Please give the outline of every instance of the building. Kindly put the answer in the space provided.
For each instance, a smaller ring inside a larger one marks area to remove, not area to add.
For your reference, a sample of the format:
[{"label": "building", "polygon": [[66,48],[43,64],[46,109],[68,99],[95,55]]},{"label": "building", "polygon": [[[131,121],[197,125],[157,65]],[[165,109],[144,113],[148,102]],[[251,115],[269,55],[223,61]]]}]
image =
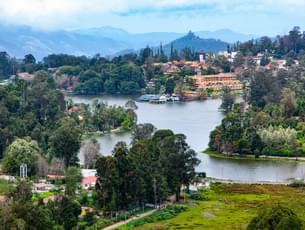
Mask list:
[{"label": "building", "polygon": [[17,76],[18,78],[26,81],[33,81],[35,77],[35,76],[36,75],[25,72],[21,72],[23,73],[18,73]]},{"label": "building", "polygon": [[84,177],[82,180],[82,188],[86,190],[89,190],[94,189],[95,185],[96,185],[97,177],[95,176],[87,176],[89,177]]},{"label": "building", "polygon": [[234,73],[220,73],[222,74],[210,75],[196,75],[192,77],[196,91],[199,91],[203,89],[212,89],[215,91],[220,91],[224,89],[224,88],[228,88],[231,90],[240,90],[244,88],[244,86],[237,78],[236,74]]},{"label": "building", "polygon": [[86,190],[90,190],[94,188],[97,180],[97,175],[96,177],[97,171],[94,169],[82,169],[81,171],[83,179],[82,180],[82,188]]},{"label": "building", "polygon": [[82,169],[81,172],[83,178],[92,176],[96,176],[97,172],[97,170],[95,169]]},{"label": "building", "polygon": [[34,192],[39,193],[43,192],[47,192],[53,189],[54,189],[55,186],[47,181],[48,180],[39,180],[39,182],[37,183],[33,183],[32,190]]}]

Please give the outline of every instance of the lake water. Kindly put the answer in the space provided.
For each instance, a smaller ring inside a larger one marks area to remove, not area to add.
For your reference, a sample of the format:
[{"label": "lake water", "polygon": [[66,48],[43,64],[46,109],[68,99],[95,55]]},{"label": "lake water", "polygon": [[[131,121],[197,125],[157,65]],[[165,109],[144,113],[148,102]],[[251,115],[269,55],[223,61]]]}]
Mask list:
[{"label": "lake water", "polygon": [[[198,152],[198,158],[202,161],[196,170],[206,172],[207,176],[219,179],[225,179],[255,182],[285,182],[292,178],[304,179],[305,175],[305,163],[278,161],[262,161],[244,160],[224,159],[214,158],[200,152],[207,148],[208,144],[210,131],[214,129],[221,122],[223,115],[218,109],[221,103],[221,99],[212,99],[204,101],[197,101],[181,103],[155,105],[147,103],[137,103],[138,108],[136,111],[138,118],[138,123],[151,123],[159,129],[170,129],[177,133],[184,133],[187,137],[187,141],[192,148]],[[105,155],[110,155],[115,144],[120,141],[130,142],[130,133],[124,133],[122,134],[109,134],[96,138],[101,144],[101,153]],[[112,105],[124,105],[129,98],[127,97],[116,97],[104,96],[96,99],[104,101]],[[90,97],[83,97],[75,96],[70,98],[75,102],[92,103],[94,98]],[[80,160],[83,161],[82,149],[80,152]]]}]

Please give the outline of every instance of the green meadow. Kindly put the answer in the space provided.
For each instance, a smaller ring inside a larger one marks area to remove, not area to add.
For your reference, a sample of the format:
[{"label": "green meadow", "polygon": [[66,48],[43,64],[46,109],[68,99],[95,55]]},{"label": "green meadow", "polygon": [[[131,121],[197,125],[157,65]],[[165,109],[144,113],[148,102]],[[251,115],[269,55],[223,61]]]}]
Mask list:
[{"label": "green meadow", "polygon": [[280,204],[290,208],[302,219],[305,225],[305,187],[302,186],[296,187],[280,185],[253,185],[231,184],[214,184],[210,189],[201,191],[201,200],[194,200],[190,198],[187,198],[184,204],[187,208],[186,210],[171,217],[171,218],[153,222],[147,223],[143,222],[142,226],[134,227],[130,224],[121,229],[135,229],[139,230],[156,229],[208,229],[219,230],[238,229],[245,229],[253,217],[257,215],[259,210],[264,207],[276,204]]}]

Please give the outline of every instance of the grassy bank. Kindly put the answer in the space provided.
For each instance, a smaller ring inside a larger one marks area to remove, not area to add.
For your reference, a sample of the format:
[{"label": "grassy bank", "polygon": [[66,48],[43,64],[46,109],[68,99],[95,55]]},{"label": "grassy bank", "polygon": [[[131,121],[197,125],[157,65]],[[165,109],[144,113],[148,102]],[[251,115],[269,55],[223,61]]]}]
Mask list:
[{"label": "grassy bank", "polygon": [[290,208],[302,219],[305,225],[305,187],[299,187],[296,188],[282,185],[258,185],[224,184],[215,184],[211,189],[201,192],[203,200],[199,201],[192,200],[188,200],[187,210],[170,219],[161,221],[157,223],[150,223],[134,228],[138,230],[155,229],[221,229],[245,229],[252,218],[257,215],[259,210],[266,205],[281,204]]},{"label": "grassy bank", "polygon": [[[256,158],[252,155],[230,155],[224,154],[214,151],[208,150],[204,150],[202,153],[206,154],[212,157],[223,159],[227,159],[244,160],[265,161],[287,161],[296,162],[296,158],[294,157],[282,157],[278,156],[278,157],[273,156],[267,157],[269,156],[261,156],[258,158]],[[297,162],[300,162],[305,163],[305,161],[304,157],[298,157]]]}]

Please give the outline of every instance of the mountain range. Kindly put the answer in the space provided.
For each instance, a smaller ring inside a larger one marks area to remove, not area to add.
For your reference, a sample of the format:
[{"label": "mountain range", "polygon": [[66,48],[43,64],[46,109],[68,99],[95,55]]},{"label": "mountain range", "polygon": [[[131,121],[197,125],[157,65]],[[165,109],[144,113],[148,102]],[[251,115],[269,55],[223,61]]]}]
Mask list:
[{"label": "mountain range", "polygon": [[187,37],[184,33],[164,32],[138,33],[130,33],[122,29],[110,27],[105,27],[64,31],[65,30],[51,32],[47,31],[36,30],[26,26],[8,26],[0,25],[0,50],[7,51],[10,55],[20,58],[29,53],[33,54],[39,60],[51,53],[64,53],[78,55],[93,55],[98,53],[104,56],[109,56],[130,51],[137,51],[142,48],[148,46],[154,47],[158,46],[162,43],[167,48],[172,41],[175,45],[175,49],[180,49],[186,46],[196,48],[195,50],[216,51],[226,48],[226,44],[238,41],[245,41],[259,36],[248,35],[235,32],[227,29],[219,30],[213,32],[207,31],[201,31],[195,32],[196,37]]}]

